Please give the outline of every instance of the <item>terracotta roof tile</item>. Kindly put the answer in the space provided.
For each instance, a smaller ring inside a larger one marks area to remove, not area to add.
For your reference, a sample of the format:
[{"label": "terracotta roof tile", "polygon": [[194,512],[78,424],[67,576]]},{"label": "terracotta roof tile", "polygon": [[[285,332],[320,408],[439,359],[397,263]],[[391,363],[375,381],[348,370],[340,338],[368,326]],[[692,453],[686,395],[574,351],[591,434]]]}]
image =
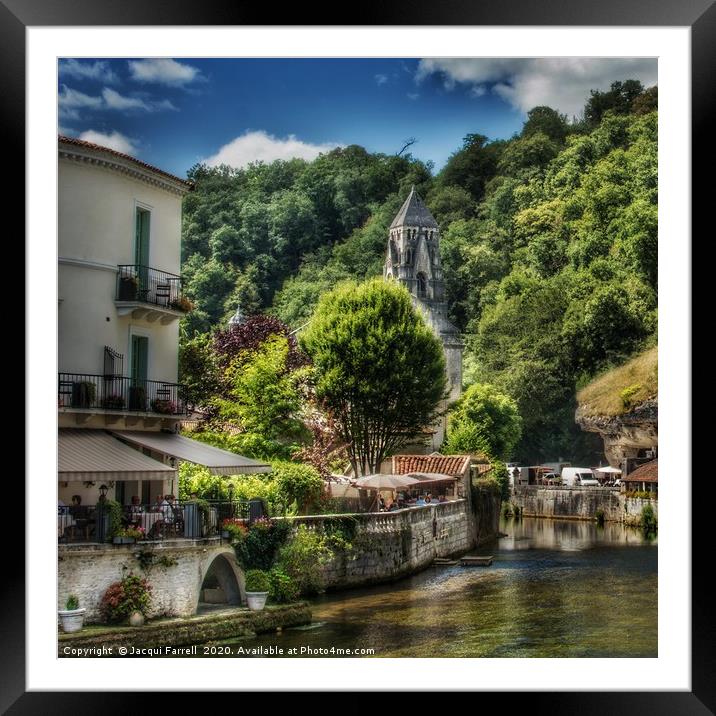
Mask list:
[{"label": "terracotta roof tile", "polygon": [[446,456],[432,454],[434,455],[396,455],[392,457],[393,474],[405,474],[414,472],[429,473],[438,473],[453,476],[461,476],[469,469],[470,461],[470,455],[456,455]]},{"label": "terracotta roof tile", "polygon": [[157,167],[137,159],[129,155],[101,145],[71,137],[62,135],[58,135],[58,140],[60,144],[68,144],[102,152],[116,157],[128,160],[137,165],[175,181],[180,183],[190,189],[194,187],[193,182],[176,176]]},{"label": "terracotta roof tile", "polygon": [[625,482],[635,481],[644,482],[658,482],[658,458],[651,461],[640,466],[635,470],[627,475],[624,479]]}]

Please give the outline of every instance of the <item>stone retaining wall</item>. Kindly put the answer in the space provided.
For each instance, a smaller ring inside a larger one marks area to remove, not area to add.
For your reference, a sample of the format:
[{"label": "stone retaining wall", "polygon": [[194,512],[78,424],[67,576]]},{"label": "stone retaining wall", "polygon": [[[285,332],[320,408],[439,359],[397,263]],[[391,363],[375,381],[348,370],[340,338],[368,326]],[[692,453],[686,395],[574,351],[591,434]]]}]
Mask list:
[{"label": "stone retaining wall", "polygon": [[[58,609],[63,609],[68,595],[73,594],[79,598],[80,606],[86,609],[85,622],[90,623],[100,620],[100,601],[107,588],[129,571],[147,577],[152,587],[152,605],[147,617],[186,616],[196,613],[202,584],[210,567],[227,595],[234,593],[237,604],[244,598],[244,579],[231,546],[217,538],[199,540],[184,539],[129,545],[94,544],[62,544],[58,546],[59,557]],[[337,589],[394,580],[416,572],[430,565],[436,557],[446,557],[467,552],[477,544],[497,537],[500,498],[485,494],[477,497],[480,503],[474,514],[468,501],[460,500],[404,509],[396,512],[345,515],[355,521],[355,531],[351,541],[353,547],[348,554],[338,556],[325,566],[325,581],[328,589]],[[289,517],[295,527],[302,524],[313,530],[322,530],[321,522],[342,516]],[[155,563],[147,569],[142,569],[138,557],[141,552],[149,552]],[[163,557],[176,564],[164,567],[160,561]]]},{"label": "stone retaining wall", "polygon": [[594,520],[598,510],[602,510],[606,521],[623,523],[633,525],[638,524],[642,507],[650,503],[655,514],[658,515],[658,499],[648,499],[628,498],[618,491],[601,488],[561,488],[534,486],[521,486],[514,488],[510,501],[519,507],[525,516]]},{"label": "stone retaining wall", "polygon": [[[446,557],[467,552],[477,544],[477,525],[467,500],[461,500],[409,508],[395,512],[352,515],[356,522],[355,533],[351,541],[353,548],[346,554],[333,559],[324,567],[324,576],[327,589],[339,589],[390,581],[419,571],[430,565],[436,557]],[[331,516],[294,518],[294,525],[304,524],[311,530],[322,530],[322,521],[331,520]],[[482,526],[481,533],[483,541],[496,537],[497,524],[488,529]],[[485,499],[497,499],[487,495]],[[497,515],[499,508],[492,511]]]},{"label": "stone retaining wall", "polygon": [[158,620],[137,628],[125,626],[109,627],[90,627],[75,633],[58,635],[58,656],[65,657],[90,656],[121,656],[120,648],[128,649],[128,654],[132,655],[131,649],[154,649],[150,655],[164,656],[172,654],[172,647],[199,644],[267,632],[286,627],[311,623],[311,610],[306,602],[288,605],[270,606],[261,611],[251,611],[244,609],[223,610],[219,612],[187,618]]},{"label": "stone retaining wall", "polygon": [[[212,563],[219,557],[224,568],[232,570],[243,595],[243,574],[236,562],[234,550],[217,538],[196,540],[182,539],[133,545],[89,544],[59,544],[58,549],[58,609],[63,609],[68,595],[73,594],[79,598],[80,606],[86,609],[85,621],[90,623],[100,620],[99,604],[102,596],[110,584],[121,579],[124,573],[131,570],[138,575],[147,577],[153,589],[151,610],[147,616],[152,617],[162,616],[189,615],[195,613],[203,580]],[[155,563],[146,570],[141,568],[138,553],[151,551]],[[162,558],[177,562],[172,566],[163,566],[156,561]]]}]

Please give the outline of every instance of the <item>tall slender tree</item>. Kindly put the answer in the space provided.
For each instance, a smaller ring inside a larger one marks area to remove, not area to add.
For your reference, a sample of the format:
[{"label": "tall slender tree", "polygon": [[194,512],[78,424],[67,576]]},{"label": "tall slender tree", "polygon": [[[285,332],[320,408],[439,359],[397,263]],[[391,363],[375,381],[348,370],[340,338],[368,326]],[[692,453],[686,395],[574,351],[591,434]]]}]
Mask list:
[{"label": "tall slender tree", "polygon": [[446,393],[445,362],[440,342],[413,306],[408,291],[398,284],[377,279],[360,284],[349,282],[341,285],[324,295],[301,337],[301,344],[314,362],[317,397],[335,418],[340,435],[346,443],[354,475],[378,472],[382,460],[417,435],[437,419],[439,403]]}]

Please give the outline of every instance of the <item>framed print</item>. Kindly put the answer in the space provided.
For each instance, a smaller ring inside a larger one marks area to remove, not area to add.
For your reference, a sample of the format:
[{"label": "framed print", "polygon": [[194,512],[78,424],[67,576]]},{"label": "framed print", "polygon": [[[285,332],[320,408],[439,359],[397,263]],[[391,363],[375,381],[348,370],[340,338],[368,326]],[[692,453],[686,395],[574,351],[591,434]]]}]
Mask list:
[{"label": "framed print", "polygon": [[6,598],[6,705],[12,712],[69,705],[78,691],[508,691],[566,713],[593,703],[612,710],[706,713],[716,707],[709,676],[713,630],[704,570],[696,567],[704,521],[691,478],[691,218],[709,206],[693,170],[706,163],[706,146],[716,12],[707,0],[687,7],[545,3],[538,13],[526,3],[430,6],[366,8],[369,25],[311,23],[288,12],[285,25],[266,25],[255,8],[173,6],[171,18],[150,7],[3,2],[6,147],[26,173],[27,468],[25,486],[26,573]]}]

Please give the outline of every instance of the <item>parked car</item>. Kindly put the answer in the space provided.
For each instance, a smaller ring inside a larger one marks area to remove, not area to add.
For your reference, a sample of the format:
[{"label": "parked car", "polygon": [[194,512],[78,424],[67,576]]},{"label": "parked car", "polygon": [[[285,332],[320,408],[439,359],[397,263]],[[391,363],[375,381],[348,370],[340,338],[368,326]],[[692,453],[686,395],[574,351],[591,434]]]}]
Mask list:
[{"label": "parked car", "polygon": [[593,470],[589,468],[573,467],[566,467],[562,470],[561,479],[563,485],[571,487],[576,486],[599,486],[599,483],[594,474]]},{"label": "parked car", "polygon": [[558,474],[554,473],[547,473],[542,476],[542,484],[548,485],[552,485],[561,484],[561,478]]}]

